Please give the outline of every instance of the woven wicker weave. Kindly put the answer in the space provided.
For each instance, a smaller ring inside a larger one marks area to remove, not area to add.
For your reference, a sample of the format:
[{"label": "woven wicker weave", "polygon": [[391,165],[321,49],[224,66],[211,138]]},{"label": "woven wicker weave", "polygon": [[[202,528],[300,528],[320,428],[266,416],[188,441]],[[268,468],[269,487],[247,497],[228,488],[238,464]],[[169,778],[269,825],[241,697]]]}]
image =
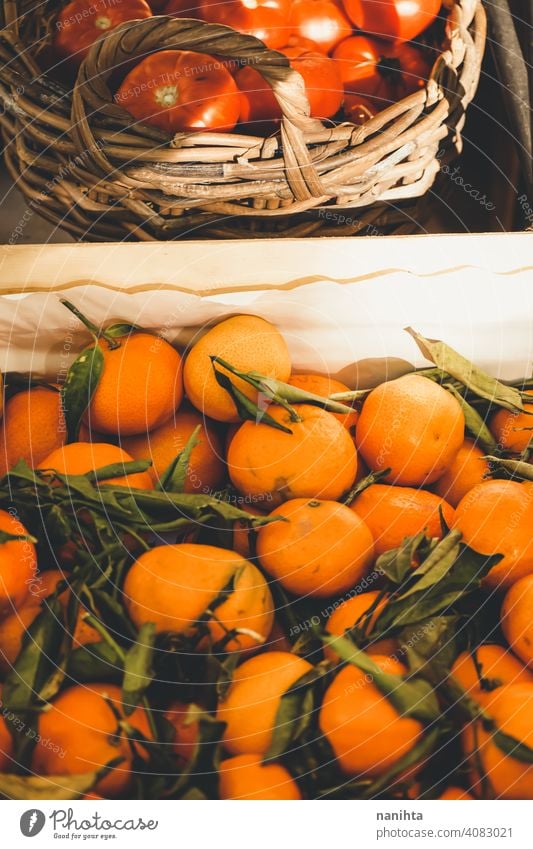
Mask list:
[{"label": "woven wicker weave", "polygon": [[[465,112],[478,83],[485,38],[485,16],[479,1],[465,0],[449,8],[445,49],[436,60],[427,86],[379,113],[361,127],[346,123],[328,126],[310,117],[301,77],[291,69],[285,56],[270,50],[254,38],[217,25],[160,16],[121,25],[94,45],[82,66],[73,93],[66,90],[42,71],[40,58],[50,42],[54,23],[54,5],[25,6],[12,0],[4,0],[4,27],[0,33],[0,97],[4,106],[0,120],[7,167],[35,211],[80,237],[92,240],[163,239],[204,236],[282,235],[364,232],[395,232],[398,217],[393,210],[403,201],[422,197],[432,184],[442,162],[460,149]],[[137,124],[114,100],[107,83],[113,68],[156,49],[188,48],[252,64],[271,84],[284,114],[278,135],[266,138],[224,133],[180,134],[170,138],[156,129]],[[302,213],[319,210],[310,221]],[[352,221],[343,227],[349,210]]]}]

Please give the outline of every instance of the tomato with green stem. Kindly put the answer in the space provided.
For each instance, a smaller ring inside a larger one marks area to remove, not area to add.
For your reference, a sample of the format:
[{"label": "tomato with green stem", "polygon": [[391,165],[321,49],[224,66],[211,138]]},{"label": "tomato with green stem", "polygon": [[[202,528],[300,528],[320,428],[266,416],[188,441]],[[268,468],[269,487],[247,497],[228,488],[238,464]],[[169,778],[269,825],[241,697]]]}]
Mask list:
[{"label": "tomato with green stem", "polygon": [[54,51],[57,56],[67,60],[71,66],[79,66],[96,40],[123,22],[149,18],[152,14],[151,8],[145,0],[73,0],[60,11],[56,20],[53,44]]},{"label": "tomato with green stem", "polygon": [[213,131],[224,132],[232,130],[239,119],[241,104],[241,95],[232,76],[220,60],[208,55],[191,51],[165,50],[150,55],[131,70],[115,95],[115,101],[140,122],[154,126],[169,133]]}]

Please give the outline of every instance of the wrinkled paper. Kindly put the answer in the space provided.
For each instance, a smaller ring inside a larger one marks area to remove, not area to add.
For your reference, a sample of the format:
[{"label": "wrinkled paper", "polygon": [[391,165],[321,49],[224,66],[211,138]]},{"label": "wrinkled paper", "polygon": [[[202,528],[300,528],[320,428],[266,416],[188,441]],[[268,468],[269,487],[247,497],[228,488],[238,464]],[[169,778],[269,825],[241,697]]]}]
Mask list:
[{"label": "wrinkled paper", "polygon": [[531,375],[533,359],[533,283],[530,270],[494,275],[474,268],[463,269],[420,277],[408,272],[395,272],[352,282],[315,281],[276,289],[214,293],[200,297],[172,289],[126,292],[91,284],[78,285],[59,291],[0,296],[0,370],[29,371],[52,380],[65,369],[91,337],[83,326],[59,301],[66,297],[96,324],[122,320],[160,332],[165,339],[185,349],[198,330],[235,313],[257,314],[273,322],[287,338],[295,369],[317,371],[339,377],[353,388],[367,386],[427,363],[404,328],[409,325],[427,337],[441,339],[498,378],[512,380]]}]

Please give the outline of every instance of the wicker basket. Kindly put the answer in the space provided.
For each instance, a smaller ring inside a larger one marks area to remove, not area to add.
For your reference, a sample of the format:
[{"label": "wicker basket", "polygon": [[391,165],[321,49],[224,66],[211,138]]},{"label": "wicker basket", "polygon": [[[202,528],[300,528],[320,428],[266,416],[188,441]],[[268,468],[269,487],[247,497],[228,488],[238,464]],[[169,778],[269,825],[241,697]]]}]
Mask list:
[{"label": "wicker basket", "polygon": [[[435,63],[427,86],[384,110],[360,127],[348,123],[326,126],[310,117],[302,80],[283,55],[270,50],[253,37],[239,34],[227,27],[161,16],[121,25],[93,46],[80,71],[73,93],[66,90],[43,71],[41,58],[51,38],[57,6],[4,0],[4,26],[0,34],[0,96],[4,107],[0,118],[7,168],[35,211],[77,236],[90,240],[199,238],[205,236],[341,234],[407,232],[401,204],[422,197],[433,183],[441,164],[460,150],[466,108],[477,87],[485,38],[485,16],[479,0],[452,3],[446,25],[446,46]],[[114,101],[107,83],[114,67],[164,47],[189,49],[251,63],[271,83],[283,113],[279,134],[267,138],[225,133],[179,134],[170,138],[156,129],[137,124]]]}]

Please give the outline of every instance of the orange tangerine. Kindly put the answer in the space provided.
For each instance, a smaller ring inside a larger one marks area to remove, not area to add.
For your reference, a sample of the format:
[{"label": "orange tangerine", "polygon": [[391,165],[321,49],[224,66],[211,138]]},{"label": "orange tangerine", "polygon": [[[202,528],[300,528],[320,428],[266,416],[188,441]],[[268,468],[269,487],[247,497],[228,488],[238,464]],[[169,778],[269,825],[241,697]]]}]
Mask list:
[{"label": "orange tangerine", "polygon": [[224,800],[300,800],[301,796],[298,786],[286,768],[277,763],[262,764],[261,755],[251,754],[243,754],[222,761],[219,770],[219,788],[220,798]]},{"label": "orange tangerine", "polygon": [[455,508],[463,497],[476,485],[483,482],[489,470],[488,461],[484,459],[484,452],[470,439],[466,439],[449,467],[444,474],[433,486],[433,490]]},{"label": "orange tangerine", "polygon": [[532,397],[531,403],[523,403],[524,412],[517,411],[513,412],[501,409],[494,413],[490,421],[490,430],[501,448],[516,453],[520,453],[526,449],[533,436],[533,390],[526,390],[526,394]]},{"label": "orange tangerine", "polygon": [[[98,770],[118,758],[123,760],[99,780],[94,788],[96,793],[114,797],[126,791],[131,781],[132,753],[126,733],[119,725],[119,718],[126,719],[123,710],[121,689],[115,685],[97,683],[88,685],[76,685],[65,690],[56,697],[48,709],[39,714],[37,745],[34,750],[32,768],[39,775],[74,775]],[[151,734],[146,713],[142,708],[136,708],[126,722],[150,740]]]},{"label": "orange tangerine", "polygon": [[280,517],[285,520],[265,525],[259,530],[257,538],[257,554],[263,568],[286,589],[298,595],[329,596],[350,589],[367,573],[373,561],[374,547],[372,535],[366,524],[347,507],[334,501],[299,498],[294,498],[274,510],[271,515]]},{"label": "orange tangerine", "polygon": [[276,725],[276,717],[282,696],[303,676],[312,670],[311,664],[296,655],[286,652],[273,651],[259,654],[241,664],[237,669],[225,698],[218,704],[217,719],[227,723],[223,736],[225,749],[232,755],[247,754],[265,754],[269,748]]},{"label": "orange tangerine", "polygon": [[[239,315],[225,320],[208,330],[193,346],[186,357],[184,369],[184,380],[187,396],[198,410],[218,421],[235,422],[240,421],[236,408],[229,394],[216,380],[211,357],[218,356],[239,370],[244,372],[254,370],[266,376],[286,382],[290,376],[291,366],[289,352],[285,341],[275,326],[260,317],[249,315]],[[256,399],[257,393],[251,386],[241,379],[231,376],[232,382],[249,398]],[[217,366],[218,371],[226,372],[221,366]]]},{"label": "orange tangerine", "polygon": [[[235,552],[209,545],[185,543],[157,546],[142,554],[129,570],[124,586],[124,603],[137,628],[147,622],[155,622],[158,632],[172,632],[192,636],[198,633],[200,618],[204,621],[213,642],[218,643],[228,634],[242,629],[241,633],[235,633],[225,646],[226,651],[256,648],[267,639],[273,624],[273,600],[266,581],[255,566]],[[208,640],[204,638],[198,648],[208,648]]]},{"label": "orange tangerine", "polygon": [[34,546],[29,540],[21,539],[1,541],[2,532],[14,536],[24,537],[29,533],[17,518],[9,512],[0,509],[0,616],[6,615],[22,605],[29,594],[29,586],[33,579],[37,565],[36,551]]},{"label": "orange tangerine", "polygon": [[351,504],[351,508],[367,525],[373,535],[376,555],[380,555],[387,551],[400,547],[405,538],[424,532],[431,537],[442,539],[443,535],[440,516],[441,510],[446,526],[451,526],[455,514],[453,508],[445,501],[438,496],[425,490],[408,487],[385,485],[377,483],[371,485],[362,491]]},{"label": "orange tangerine", "polygon": [[[327,620],[325,627],[326,633],[332,636],[342,636],[357,624],[367,633],[371,630],[385,606],[387,601],[386,597],[382,598],[376,605],[376,601],[381,594],[379,591],[369,591],[356,594],[343,601],[336,607]],[[370,645],[369,650],[373,653],[382,655],[394,653],[397,648],[397,640],[389,639],[383,639]],[[326,646],[324,650],[326,657],[331,661],[335,663],[339,662],[339,656],[330,646]],[[373,607],[373,612],[366,618],[365,614]]]},{"label": "orange tangerine", "polygon": [[331,413],[312,405],[295,405],[294,409],[301,420],[294,422],[284,408],[271,405],[268,412],[271,417],[290,429],[292,433],[286,433],[267,424],[248,421],[241,426],[230,443],[228,454],[228,467],[232,483],[241,493],[254,499],[276,506],[282,502],[294,498],[319,498],[336,500],[353,484],[357,469],[357,454],[349,433]]},{"label": "orange tangerine", "polygon": [[[351,390],[345,384],[326,375],[315,374],[311,373],[297,373],[290,375],[289,384],[310,393],[326,398],[333,394],[349,392]],[[335,417],[347,428],[354,434],[359,415],[358,411],[354,409],[352,413],[334,413]],[[340,402],[345,403],[350,406],[349,402]]]},{"label": "orange tangerine", "polygon": [[84,418],[91,430],[124,436],[141,433],[157,427],[170,418],[181,402],[183,395],[182,362],[179,353],[161,337],[141,332],[136,332],[120,339],[120,346],[111,350],[103,338],[98,343],[102,351],[104,362],[103,371]]},{"label": "orange tangerine", "polygon": [[[319,717],[320,729],[333,749],[341,771],[348,775],[360,775],[368,778],[385,774],[416,746],[423,734],[423,726],[418,720],[400,715],[394,706],[381,692],[366,673],[352,665],[347,665],[337,674],[325,693]],[[406,671],[402,664],[391,658],[379,655],[368,655],[386,672],[403,676]]]},{"label": "orange tangerine", "polygon": [[429,484],[439,479],[449,467],[463,443],[465,423],[463,412],[457,400],[441,386],[422,376],[414,374],[409,374],[381,384],[366,397],[357,426],[356,439],[358,450],[372,471],[391,469],[388,479],[391,483],[407,486],[417,486]]},{"label": "orange tangerine", "polygon": [[484,787],[482,779],[486,778],[495,797],[506,799],[533,799],[533,765],[505,752],[493,732],[498,731],[533,749],[533,727],[531,723],[531,717],[533,709],[533,683],[518,683],[498,688],[487,698],[483,705],[484,710],[495,726],[494,730],[487,727],[483,721],[479,720],[466,726],[463,732],[463,750],[470,764],[472,785],[482,791]]},{"label": "orange tangerine", "polygon": [[33,468],[52,451],[64,443],[66,436],[66,428],[62,408],[60,393],[54,389],[41,386],[37,386],[18,392],[6,402],[0,440],[0,477],[10,470],[20,460],[24,460],[29,467]]},{"label": "orange tangerine", "polygon": [[511,586],[504,599],[501,614],[501,626],[506,639],[513,651],[527,667],[533,668],[533,622],[532,618],[533,604],[533,573],[525,576]]},{"label": "orange tangerine", "polygon": [[473,800],[473,796],[469,792],[462,788],[458,786],[450,785],[443,791],[439,798],[441,800]]},{"label": "orange tangerine", "polygon": [[487,681],[491,689],[483,689],[480,680],[476,667],[473,654],[463,651],[457,658],[452,666],[451,675],[455,680],[469,696],[477,701],[485,702],[495,688],[506,685],[517,683],[533,683],[533,675],[514,657],[510,651],[496,644],[485,644],[478,647],[476,654],[477,662],[480,667],[482,678]]},{"label": "orange tangerine", "polygon": [[503,558],[490,571],[484,582],[490,587],[508,587],[522,577],[533,572],[533,536],[531,532],[533,525],[533,487],[510,480],[488,480],[474,487],[460,502],[457,508],[453,525],[462,532],[464,542],[482,555],[502,554]]},{"label": "orange tangerine", "polygon": [[214,427],[195,411],[181,410],[168,420],[164,424],[148,433],[124,438],[121,442],[122,447],[135,459],[140,460],[147,459],[152,461],[151,471],[156,482],[163,475],[167,468],[183,450],[194,431],[199,425],[198,440],[190,455],[184,490],[189,493],[210,493],[220,485],[224,477],[224,465],[222,459],[222,449],[219,437]]}]

